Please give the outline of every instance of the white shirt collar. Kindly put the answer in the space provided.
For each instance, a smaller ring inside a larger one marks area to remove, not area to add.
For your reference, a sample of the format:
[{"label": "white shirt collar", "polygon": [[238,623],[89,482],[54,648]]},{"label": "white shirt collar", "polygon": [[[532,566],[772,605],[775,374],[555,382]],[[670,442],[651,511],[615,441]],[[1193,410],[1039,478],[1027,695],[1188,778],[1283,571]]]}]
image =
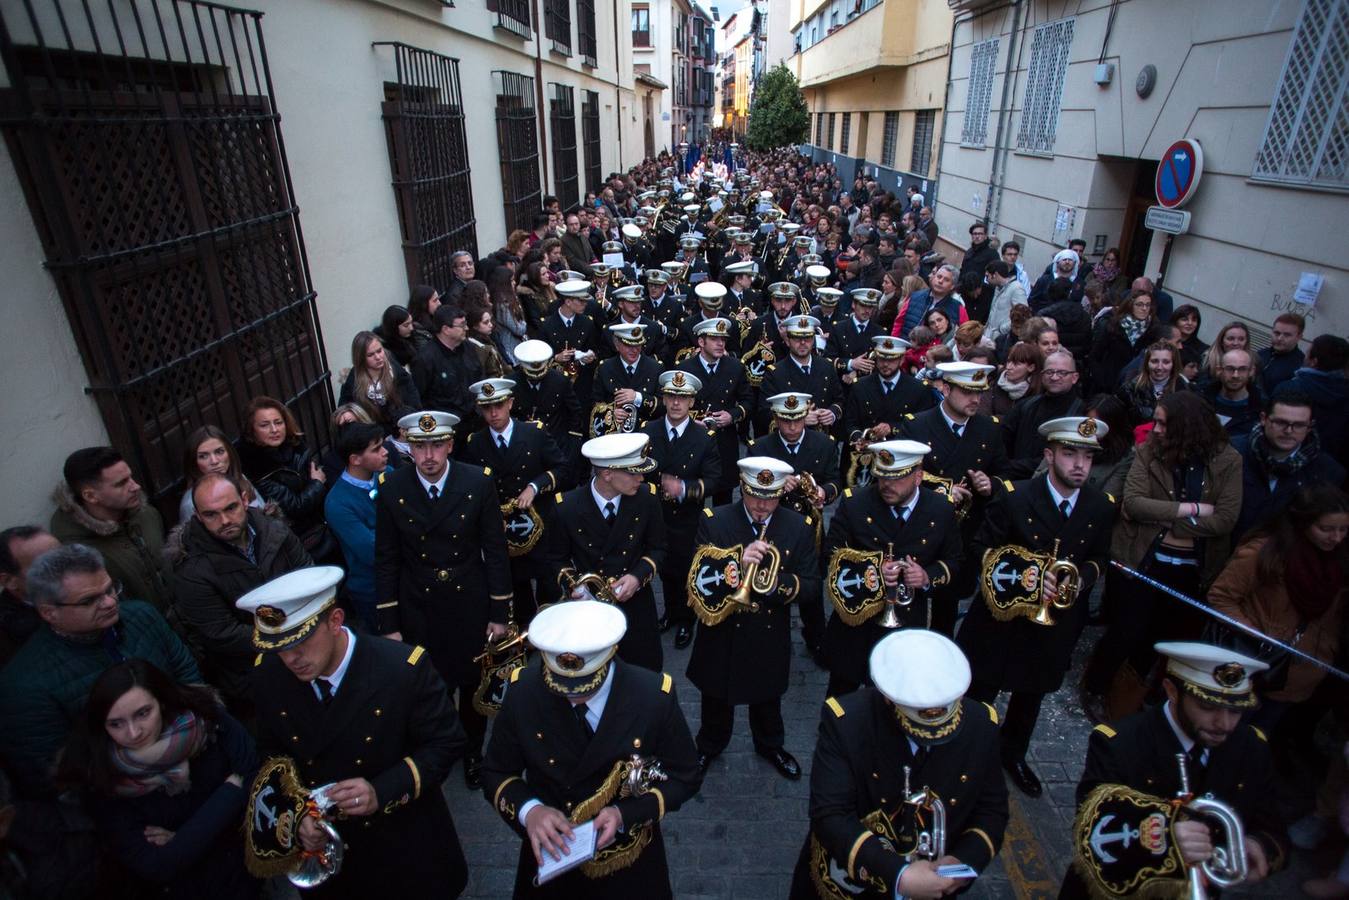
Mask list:
[{"label": "white shirt collar", "polygon": [[1066,495],[1062,494],[1055,488],[1052,477],[1046,474],[1046,483],[1052,496],[1055,507],[1060,508],[1063,501],[1067,501],[1069,505],[1068,512],[1070,516],[1075,506],[1076,502],[1080,493],[1080,489],[1074,491],[1070,494]]},{"label": "white shirt collar", "polygon": [[815,359],[813,354],[809,361],[804,365],[794,357],[791,357],[792,361],[802,373],[806,372],[808,367],[815,365]]},{"label": "white shirt collar", "polygon": [[676,437],[682,437],[692,418],[687,417],[678,425],[673,425],[667,415],[664,419],[665,429],[667,433],[673,428],[676,432]]},{"label": "white shirt collar", "polygon": [[[754,519],[749,513],[748,509],[744,507],[742,501],[742,509],[744,510],[747,520],[752,528],[754,525]],[[772,513],[764,520],[765,534],[767,529],[771,525]]]},{"label": "white shirt collar", "polygon": [[[1172,701],[1167,700],[1162,707],[1167,721],[1186,755],[1190,752],[1196,742],[1186,734],[1179,724],[1174,714]],[[1204,748],[1201,752],[1202,761],[1207,764],[1209,757],[1209,748]]]},{"label": "white shirt collar", "polygon": [[700,353],[699,355],[699,359],[703,366],[706,372],[710,375],[712,374],[712,367],[719,364],[720,360],[714,360],[710,361]]},{"label": "white shirt collar", "polygon": [[593,477],[590,482],[590,488],[593,499],[602,515],[604,514],[604,510],[606,503],[612,503],[616,513],[620,505],[623,495],[619,494],[612,498],[611,500],[604,497],[597,491],[595,479]]},{"label": "white shirt collar", "polygon": [[568,317],[559,312],[559,315],[564,327],[570,328],[575,317]]},{"label": "white shirt collar", "polygon": [[911,515],[917,504],[921,495],[921,485],[920,489],[915,491],[911,499],[906,503],[894,508],[901,511],[902,517],[906,520]]},{"label": "white shirt collar", "polygon": [[446,483],[452,462],[447,461],[446,467],[439,480],[435,482],[429,482],[421,475],[420,470],[417,470],[417,476],[425,491],[430,495],[430,488],[434,485],[437,489],[438,496],[443,496]]},{"label": "white shirt collar", "polygon": [[612,689],[612,685],[616,669],[616,665],[611,661],[608,671],[602,684],[595,694],[585,701],[587,707],[586,718],[592,729],[598,731],[601,719]]},{"label": "white shirt collar", "polygon": [[970,420],[967,419],[965,423],[958,423],[949,416],[943,403],[939,403],[938,408],[942,416],[945,420],[949,428],[953,429],[957,424],[968,425]]},{"label": "white shirt collar", "polygon": [[[356,641],[356,635],[349,629],[343,626],[343,630],[347,640],[346,650],[340,663],[331,675],[321,677],[328,682],[333,696],[337,693],[344,678],[352,658]],[[319,699],[323,698],[319,690],[316,679],[311,684],[311,688]]]},{"label": "white shirt collar", "polygon": [[493,439],[493,443],[498,443],[499,438],[504,437],[509,446],[513,434],[514,422],[513,418],[508,418],[506,428],[499,432],[489,428],[492,433]]}]

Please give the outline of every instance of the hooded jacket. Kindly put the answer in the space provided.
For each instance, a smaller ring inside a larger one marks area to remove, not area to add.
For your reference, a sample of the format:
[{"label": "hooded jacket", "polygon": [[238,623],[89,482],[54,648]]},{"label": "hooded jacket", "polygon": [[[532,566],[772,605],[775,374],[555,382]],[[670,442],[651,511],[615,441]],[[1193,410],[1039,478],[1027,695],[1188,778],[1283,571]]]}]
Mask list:
[{"label": "hooded jacket", "polygon": [[1290,392],[1306,394],[1313,401],[1313,414],[1323,449],[1331,454],[1343,465],[1349,457],[1349,426],[1343,413],[1349,398],[1349,382],[1342,373],[1304,367],[1297,370],[1293,377],[1277,387],[1274,396]]},{"label": "hooded jacket", "polygon": [[62,481],[52,495],[56,508],[49,523],[52,534],[64,544],[79,543],[92,547],[103,555],[109,575],[124,586],[124,597],[145,600],[163,614],[167,611],[173,599],[161,555],[164,541],[164,530],[161,515],[152,505],[144,503],[121,522],[111,522],[95,518],[82,506],[66,483]]}]

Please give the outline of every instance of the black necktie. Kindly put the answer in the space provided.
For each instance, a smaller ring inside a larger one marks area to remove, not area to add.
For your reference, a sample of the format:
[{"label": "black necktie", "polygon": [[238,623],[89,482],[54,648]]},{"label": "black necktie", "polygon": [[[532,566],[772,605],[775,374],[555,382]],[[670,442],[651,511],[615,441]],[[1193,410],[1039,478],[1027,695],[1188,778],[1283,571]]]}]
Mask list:
[{"label": "black necktie", "polygon": [[789,453],[794,457],[797,453],[799,443],[789,443],[787,446]]},{"label": "black necktie", "polygon": [[890,381],[882,381],[881,384],[882,384],[883,396],[889,393],[893,386]]},{"label": "black necktie", "polygon": [[675,427],[670,427],[670,434],[669,441],[671,444],[676,441],[679,435],[678,431]]},{"label": "black necktie", "polygon": [[964,423],[957,423],[952,425],[952,430],[955,436],[958,438],[960,437],[964,427]]},{"label": "black necktie", "polygon": [[587,717],[588,707],[584,702],[573,706],[572,710],[587,740],[593,738],[595,734],[595,730],[590,724]]},{"label": "black necktie", "polygon": [[429,497],[433,501],[437,500],[440,494],[440,488],[436,485],[431,485],[428,489]]},{"label": "black necktie", "polygon": [[629,376],[631,377],[635,376],[635,366],[626,366],[626,370]]},{"label": "black necktie", "polygon": [[317,678],[314,683],[318,690],[320,697],[320,701],[324,706],[328,706],[331,702],[333,698],[332,684],[326,678]]},{"label": "black necktie", "polygon": [[500,448],[503,452],[507,450],[508,445],[506,439],[504,435],[498,435],[498,444]]},{"label": "black necktie", "polygon": [[802,367],[802,373],[804,377],[809,377],[810,373],[810,366]]},{"label": "black necktie", "polygon": [[604,518],[607,524],[612,522],[616,515],[616,507],[612,500],[605,503],[604,510]]},{"label": "black necktie", "polygon": [[716,364],[714,363],[707,367],[707,371],[709,376],[710,377],[715,375],[716,368]]},{"label": "black necktie", "polygon": [[1065,519],[1069,517],[1071,513],[1071,505],[1068,500],[1064,499],[1059,504],[1059,509]]}]

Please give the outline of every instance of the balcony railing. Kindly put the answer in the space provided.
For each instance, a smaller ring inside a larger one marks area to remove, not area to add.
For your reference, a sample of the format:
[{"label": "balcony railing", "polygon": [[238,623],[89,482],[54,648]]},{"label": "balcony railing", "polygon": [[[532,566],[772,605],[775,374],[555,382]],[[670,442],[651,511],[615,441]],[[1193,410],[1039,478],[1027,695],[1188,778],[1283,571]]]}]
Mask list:
[{"label": "balcony railing", "polygon": [[530,0],[495,0],[496,18],[493,26],[526,39],[532,37],[532,28]]}]

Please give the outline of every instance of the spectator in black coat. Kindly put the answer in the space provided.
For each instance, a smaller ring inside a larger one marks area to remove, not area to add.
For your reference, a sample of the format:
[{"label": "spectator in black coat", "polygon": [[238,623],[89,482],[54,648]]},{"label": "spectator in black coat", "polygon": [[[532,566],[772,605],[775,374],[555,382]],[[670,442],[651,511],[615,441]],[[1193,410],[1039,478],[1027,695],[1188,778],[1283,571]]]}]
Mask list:
[{"label": "spectator in black coat", "polygon": [[1299,392],[1311,398],[1322,447],[1344,465],[1349,465],[1349,417],[1344,414],[1349,405],[1349,381],[1344,374],[1349,361],[1349,342],[1340,336],[1325,334],[1314,339],[1306,355],[1306,365],[1298,370],[1293,377],[1279,386],[1274,393],[1275,398],[1286,392]]},{"label": "spectator in black coat", "polygon": [[1085,368],[1091,344],[1092,321],[1079,299],[1073,297],[1073,284],[1066,279],[1058,278],[1045,291],[1046,304],[1037,315],[1055,321],[1060,346],[1071,352],[1080,367]]},{"label": "spectator in black coat", "polygon": [[1110,317],[1099,321],[1090,352],[1091,366],[1090,381],[1097,392],[1113,393],[1119,387],[1121,373],[1138,352],[1156,341],[1160,333],[1152,311],[1153,305],[1151,294],[1135,289],[1126,300],[1118,306]]},{"label": "spectator in black coat", "polygon": [[1299,344],[1305,329],[1305,318],[1298,313],[1286,312],[1275,318],[1271,331],[1271,346],[1258,351],[1261,384],[1267,394],[1272,394],[1276,388],[1293,377],[1304,364],[1305,358]]},{"label": "spectator in black coat", "polygon": [[958,282],[963,284],[966,276],[970,274],[978,276],[981,282],[987,265],[999,259],[998,253],[988,242],[987,226],[981,222],[976,222],[969,227],[970,245],[961,263]]},{"label": "spectator in black coat", "polygon": [[1213,410],[1235,445],[1238,440],[1246,438],[1258,423],[1265,406],[1265,396],[1258,380],[1250,351],[1237,349],[1223,355],[1220,381],[1208,381],[1199,392]]},{"label": "spectator in black coat", "polygon": [[319,558],[335,548],[330,539],[324,540],[323,504],[326,491],[326,476],[319,464],[314,451],[303,442],[304,435],[291,411],[278,400],[260,395],[250,403],[244,415],[245,431],[237,447],[244,474],[265,499],[276,504],[314,557]]},{"label": "spectator in black coat", "polygon": [[255,744],[243,727],[219,706],[210,688],[176,684],[168,675],[144,660],[132,659],[114,665],[97,679],[61,762],[61,781],[84,788],[90,811],[117,860],[142,881],[147,895],[195,900],[257,898],[262,885],[245,870],[240,824],[249,795],[245,786],[258,766]]}]

